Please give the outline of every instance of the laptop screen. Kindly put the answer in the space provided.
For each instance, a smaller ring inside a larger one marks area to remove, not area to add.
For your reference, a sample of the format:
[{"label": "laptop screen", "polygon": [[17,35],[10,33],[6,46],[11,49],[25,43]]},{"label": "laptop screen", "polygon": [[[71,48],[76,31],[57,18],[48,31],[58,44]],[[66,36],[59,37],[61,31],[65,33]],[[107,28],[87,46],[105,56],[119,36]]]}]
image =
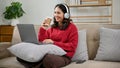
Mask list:
[{"label": "laptop screen", "polygon": [[27,42],[34,43],[38,44],[39,43],[37,38],[36,33],[34,27],[34,25],[32,24],[17,24],[19,32],[21,39],[22,42]]}]

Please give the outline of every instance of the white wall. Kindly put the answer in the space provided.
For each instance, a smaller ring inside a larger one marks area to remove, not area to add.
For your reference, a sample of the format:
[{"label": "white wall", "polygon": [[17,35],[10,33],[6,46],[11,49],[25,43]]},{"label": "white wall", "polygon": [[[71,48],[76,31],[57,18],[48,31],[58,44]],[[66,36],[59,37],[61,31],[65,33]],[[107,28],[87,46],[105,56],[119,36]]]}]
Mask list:
[{"label": "white wall", "polygon": [[5,7],[9,5],[10,5],[11,1],[19,1],[17,0],[0,0],[0,25],[3,24],[10,24],[9,21],[5,20],[3,14],[4,10],[5,12]]},{"label": "white wall", "polygon": [[119,8],[120,4],[120,0],[113,0],[113,23],[116,24],[120,24],[120,6]]},{"label": "white wall", "polygon": [[[39,24],[48,16],[54,17],[53,16],[54,8],[55,4],[56,6],[57,0],[51,0],[53,1],[49,0],[38,0],[34,1],[34,0],[29,3],[30,4],[25,4],[26,8],[26,9],[28,12],[26,16],[27,17],[23,17],[26,19],[22,19],[23,23],[25,20],[29,20],[26,22],[30,23]],[[27,3],[27,0],[26,1]],[[25,1],[24,0],[24,2],[25,2]]]},{"label": "white wall", "polygon": [[3,15],[2,15],[5,9],[4,9],[7,4],[8,3],[4,0],[0,0],[0,24],[3,24],[3,20],[1,19],[3,19]]},{"label": "white wall", "polygon": [[[30,23],[35,24],[40,24],[45,18],[49,16],[52,17],[53,17],[54,8],[57,3],[60,3],[64,1],[62,0],[0,0],[0,15],[2,15],[2,14],[4,11],[4,9],[6,5],[11,5],[9,4],[13,1],[17,1],[22,2],[22,6],[24,10],[26,13],[23,17],[20,18],[20,23],[28,23],[26,24]],[[6,21],[3,20],[4,24]],[[1,16],[0,17],[0,22],[1,20]]]},{"label": "white wall", "polygon": [[[54,8],[57,3],[60,3],[65,1],[63,0],[0,0],[0,15],[3,13],[5,6],[10,4],[11,1],[18,1],[22,2],[23,5],[22,6],[26,13],[23,17],[20,18],[20,23],[28,23],[26,24],[30,23],[38,25],[39,24],[43,21],[45,17],[49,16],[53,17]],[[117,7],[120,6],[120,0],[113,0],[113,24],[120,24],[120,18],[119,20],[120,16],[120,12],[119,14],[120,11],[120,8]],[[1,21],[1,15],[0,17],[0,23]]]},{"label": "white wall", "polygon": [[39,24],[46,18],[44,17],[51,16],[51,18],[53,13],[54,7],[57,1],[55,0],[49,1],[51,0],[29,0],[29,3],[28,0],[22,0],[23,4],[23,7],[26,13],[24,16],[25,17],[22,17],[20,21],[22,22],[20,23],[28,23]]}]

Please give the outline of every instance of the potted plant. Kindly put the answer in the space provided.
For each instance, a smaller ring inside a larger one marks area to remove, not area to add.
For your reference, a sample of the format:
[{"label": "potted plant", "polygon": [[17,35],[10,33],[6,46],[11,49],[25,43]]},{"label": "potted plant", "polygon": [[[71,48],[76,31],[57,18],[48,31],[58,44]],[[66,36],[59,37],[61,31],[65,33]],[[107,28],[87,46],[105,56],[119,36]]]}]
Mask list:
[{"label": "potted plant", "polygon": [[4,13],[3,11],[4,18],[10,20],[11,20],[11,25],[15,26],[15,25],[19,23],[18,18],[22,17],[25,12],[24,11],[22,8],[22,4],[19,2],[12,2],[10,6],[6,6],[6,9]]}]

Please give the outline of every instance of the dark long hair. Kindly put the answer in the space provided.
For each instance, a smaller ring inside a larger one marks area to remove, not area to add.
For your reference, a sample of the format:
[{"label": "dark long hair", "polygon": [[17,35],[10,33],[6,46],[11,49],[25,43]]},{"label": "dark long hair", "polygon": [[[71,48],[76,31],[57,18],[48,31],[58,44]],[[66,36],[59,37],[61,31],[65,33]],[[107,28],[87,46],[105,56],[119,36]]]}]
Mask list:
[{"label": "dark long hair", "polygon": [[[62,22],[62,26],[60,28],[59,25],[55,18],[54,17],[54,21],[52,22],[54,22],[52,26],[50,26],[54,28],[58,27],[62,30],[65,30],[68,26],[70,22],[71,21],[73,21],[69,18],[64,18]],[[62,11],[64,13],[64,15],[67,11],[66,7],[62,4],[57,4],[54,9],[57,7],[59,7]],[[66,5],[68,8],[69,13],[70,15],[69,7]]]}]

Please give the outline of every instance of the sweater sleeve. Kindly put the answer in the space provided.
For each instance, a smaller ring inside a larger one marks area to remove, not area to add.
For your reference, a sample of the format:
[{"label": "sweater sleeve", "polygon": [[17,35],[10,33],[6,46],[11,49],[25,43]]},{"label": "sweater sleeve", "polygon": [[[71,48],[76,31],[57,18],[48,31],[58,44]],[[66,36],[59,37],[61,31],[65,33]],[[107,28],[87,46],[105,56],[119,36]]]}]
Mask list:
[{"label": "sweater sleeve", "polygon": [[63,42],[54,41],[54,44],[60,47],[66,51],[74,51],[76,49],[78,42],[78,32],[76,27],[74,28],[72,28],[68,37],[68,42],[65,43]]},{"label": "sweater sleeve", "polygon": [[45,39],[49,38],[49,34],[48,34],[47,30],[41,27],[40,27],[38,35],[38,40],[41,42]]}]

